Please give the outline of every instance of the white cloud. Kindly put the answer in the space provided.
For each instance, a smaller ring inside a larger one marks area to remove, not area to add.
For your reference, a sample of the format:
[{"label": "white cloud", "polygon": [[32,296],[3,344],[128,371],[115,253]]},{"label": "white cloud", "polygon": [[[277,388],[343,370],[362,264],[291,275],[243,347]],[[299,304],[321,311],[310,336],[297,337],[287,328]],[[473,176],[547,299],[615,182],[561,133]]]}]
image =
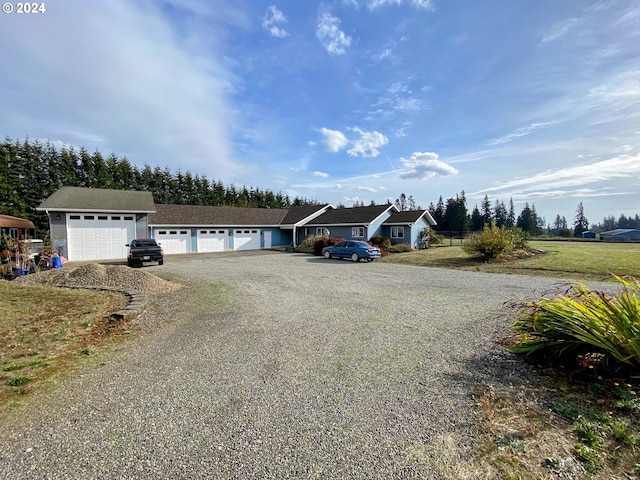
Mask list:
[{"label": "white cloud", "polygon": [[312,174],[312,175],[317,177],[328,178],[329,176],[329,174],[325,172],[318,171],[314,171]]},{"label": "white cloud", "polygon": [[360,187],[356,187],[356,190],[369,192],[372,193],[377,193],[378,189],[370,187],[358,186]]},{"label": "white cloud", "polygon": [[416,8],[423,9],[429,11],[435,11],[435,6],[432,0],[368,0],[367,7],[372,11],[378,8],[394,4],[399,6],[403,4],[408,4]]},{"label": "white cloud", "polygon": [[339,151],[347,146],[349,142],[345,135],[340,131],[336,130],[332,130],[325,128],[321,128],[320,133],[325,137],[322,141],[326,148],[328,152],[335,153]]},{"label": "white cloud", "polygon": [[541,123],[533,123],[528,126],[519,128],[512,132],[504,136],[492,139],[487,142],[487,146],[492,146],[499,145],[510,142],[517,138],[529,135],[539,128],[545,127],[552,124],[552,122],[545,122]]},{"label": "white cloud", "polygon": [[352,148],[349,149],[347,153],[351,156],[355,157],[360,156],[365,158],[378,156],[380,152],[377,149],[382,146],[386,145],[388,142],[388,138],[380,132],[375,131],[371,132],[362,130],[358,127],[352,127],[350,130],[360,134],[360,138],[352,142]]},{"label": "white cloud", "polygon": [[541,44],[552,42],[562,37],[568,33],[577,23],[579,19],[573,18],[569,18],[555,24],[549,31],[542,34]]},{"label": "white cloud", "polygon": [[400,158],[400,162],[404,165],[399,177],[406,179],[409,178],[417,178],[425,180],[433,177],[437,175],[453,175],[459,173],[457,169],[439,159],[439,155],[433,152],[414,152],[409,159]]},{"label": "white cloud", "polygon": [[565,190],[571,187],[575,187],[622,178],[630,178],[640,174],[640,155],[620,155],[620,156],[588,164],[580,164],[556,170],[550,170],[482,190],[475,194],[483,194],[503,191],[512,192],[537,192],[539,196],[543,196],[541,192],[550,192],[561,189]]},{"label": "white cloud", "polygon": [[275,5],[270,5],[267,9],[264,16],[262,26],[269,32],[271,36],[279,38],[283,38],[288,36],[288,32],[279,25],[288,21],[283,12],[278,9]]},{"label": "white cloud", "polygon": [[316,30],[316,36],[327,51],[332,55],[341,55],[346,54],[346,48],[350,46],[352,41],[351,37],[345,34],[340,28],[340,19],[326,12],[319,15]]}]

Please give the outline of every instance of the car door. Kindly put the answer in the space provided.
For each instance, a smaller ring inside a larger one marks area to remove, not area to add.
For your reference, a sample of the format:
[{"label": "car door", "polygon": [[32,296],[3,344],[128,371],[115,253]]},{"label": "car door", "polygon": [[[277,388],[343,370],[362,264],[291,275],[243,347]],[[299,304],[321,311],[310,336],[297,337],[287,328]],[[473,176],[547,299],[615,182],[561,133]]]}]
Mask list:
[{"label": "car door", "polygon": [[346,244],[348,243],[344,241],[335,245],[332,254],[335,256],[340,257],[345,256]]}]

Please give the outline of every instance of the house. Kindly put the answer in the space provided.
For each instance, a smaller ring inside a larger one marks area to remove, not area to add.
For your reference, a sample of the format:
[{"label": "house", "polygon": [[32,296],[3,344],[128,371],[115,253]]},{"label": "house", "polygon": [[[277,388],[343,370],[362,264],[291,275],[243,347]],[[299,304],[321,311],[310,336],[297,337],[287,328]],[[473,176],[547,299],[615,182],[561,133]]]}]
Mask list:
[{"label": "house", "polygon": [[146,237],[148,228],[147,220],[149,214],[156,212],[152,194],[148,192],[72,187],[62,187],[45,200],[36,210],[46,212],[49,218],[51,243],[54,251],[70,260],[90,260],[127,258],[127,245],[133,238]]},{"label": "house", "polygon": [[12,239],[22,239],[33,238],[35,235],[35,225],[29,220],[8,215],[0,215],[0,237],[5,235]]},{"label": "house", "polygon": [[149,215],[149,237],[155,238],[162,246],[165,254],[200,252],[216,252],[232,250],[249,250],[291,245],[291,234],[280,229],[280,225],[288,213],[288,209],[268,209],[215,206],[156,205],[156,212]]},{"label": "house", "polygon": [[299,243],[309,236],[315,235],[349,239],[350,240],[367,240],[376,235],[382,235],[382,224],[393,212],[397,211],[397,206],[390,204],[385,205],[331,209],[307,222],[299,234]]},{"label": "house", "polygon": [[396,244],[409,243],[413,249],[419,247],[420,233],[426,228],[428,229],[437,224],[428,210],[414,210],[412,211],[397,211],[392,213],[383,223],[382,235],[390,239],[392,244]]},{"label": "house", "polygon": [[600,238],[605,241],[619,242],[640,241],[640,230],[636,229],[616,229],[614,230],[606,231],[600,233]]},{"label": "house", "polygon": [[46,199],[37,209],[49,215],[52,245],[55,251],[71,260],[102,260],[127,258],[126,244],[135,238],[156,238],[167,254],[263,249],[300,244],[307,236],[318,235],[367,240],[376,235],[391,237],[392,243],[409,243],[416,247],[420,230],[436,224],[427,211],[399,212],[395,205],[387,205],[336,209],[331,205],[313,205],[280,209],[154,204],[151,192],[63,187]]},{"label": "house", "polygon": [[600,233],[591,231],[583,231],[581,235],[582,238],[591,239],[600,239]]}]

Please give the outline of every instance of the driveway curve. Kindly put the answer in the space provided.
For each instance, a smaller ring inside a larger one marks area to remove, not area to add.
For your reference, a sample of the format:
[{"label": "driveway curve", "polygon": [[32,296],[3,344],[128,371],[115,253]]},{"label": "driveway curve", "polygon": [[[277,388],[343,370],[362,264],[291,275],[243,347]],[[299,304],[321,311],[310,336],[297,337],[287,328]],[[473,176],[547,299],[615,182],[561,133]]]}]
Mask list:
[{"label": "driveway curve", "polygon": [[472,390],[477,384],[526,382],[528,373],[520,360],[495,345],[496,332],[508,324],[504,303],[546,293],[562,284],[556,279],[490,274],[378,263],[360,263],[273,252],[168,257],[164,266],[150,267],[145,271],[187,282],[185,290],[152,299],[148,311],[139,320],[143,332],[118,350],[52,390],[0,418],[0,478],[112,479],[207,478],[225,479],[246,478],[441,478],[442,470],[434,444],[446,437],[460,443],[461,452],[475,440]]}]

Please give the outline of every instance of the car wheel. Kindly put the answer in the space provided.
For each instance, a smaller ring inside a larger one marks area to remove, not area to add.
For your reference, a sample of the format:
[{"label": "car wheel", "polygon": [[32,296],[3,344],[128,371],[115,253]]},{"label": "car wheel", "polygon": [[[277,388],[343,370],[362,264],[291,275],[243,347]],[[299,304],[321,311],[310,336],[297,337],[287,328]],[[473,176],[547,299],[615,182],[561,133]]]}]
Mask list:
[{"label": "car wheel", "polygon": [[325,251],[324,256],[327,259],[331,259],[331,252],[329,251]]},{"label": "car wheel", "polygon": [[128,258],[127,263],[129,267],[133,267],[133,262],[130,258],[129,260]]},{"label": "car wheel", "polygon": [[161,260],[158,260],[158,265],[163,265],[163,259],[159,259]]},{"label": "car wheel", "polygon": [[355,252],[351,254],[351,260],[354,262],[358,262],[360,259],[359,255]]}]

